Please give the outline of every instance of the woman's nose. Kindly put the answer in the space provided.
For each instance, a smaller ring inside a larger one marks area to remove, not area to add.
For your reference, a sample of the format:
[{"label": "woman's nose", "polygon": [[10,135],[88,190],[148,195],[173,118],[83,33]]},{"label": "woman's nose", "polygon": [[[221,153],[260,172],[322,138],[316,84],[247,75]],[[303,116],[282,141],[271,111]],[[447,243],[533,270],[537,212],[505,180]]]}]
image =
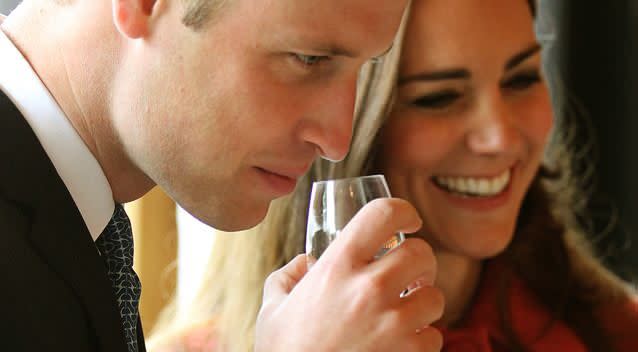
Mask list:
[{"label": "woman's nose", "polygon": [[481,110],[474,120],[467,136],[467,146],[474,153],[486,155],[494,155],[514,150],[520,142],[521,138],[520,134],[515,124],[515,118],[507,108],[507,106],[496,97],[489,106]]}]

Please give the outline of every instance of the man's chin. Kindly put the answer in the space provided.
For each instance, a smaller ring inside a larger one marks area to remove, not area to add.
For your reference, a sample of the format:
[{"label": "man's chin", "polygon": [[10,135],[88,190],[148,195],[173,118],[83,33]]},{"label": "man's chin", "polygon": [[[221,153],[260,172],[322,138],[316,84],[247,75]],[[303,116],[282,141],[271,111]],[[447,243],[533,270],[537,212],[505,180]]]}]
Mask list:
[{"label": "man's chin", "polygon": [[265,217],[265,215],[254,221],[249,221],[235,222],[228,224],[222,224],[222,226],[212,226],[219,230],[227,232],[234,232],[243,231],[251,229],[255,227],[261,223]]},{"label": "man's chin", "polygon": [[220,231],[231,232],[241,231],[250,229],[261,223],[267,215],[268,207],[265,206],[258,209],[254,207],[250,209],[227,209],[224,211],[217,211],[212,214],[205,214],[200,217],[196,214],[192,214],[201,221],[210,226]]}]

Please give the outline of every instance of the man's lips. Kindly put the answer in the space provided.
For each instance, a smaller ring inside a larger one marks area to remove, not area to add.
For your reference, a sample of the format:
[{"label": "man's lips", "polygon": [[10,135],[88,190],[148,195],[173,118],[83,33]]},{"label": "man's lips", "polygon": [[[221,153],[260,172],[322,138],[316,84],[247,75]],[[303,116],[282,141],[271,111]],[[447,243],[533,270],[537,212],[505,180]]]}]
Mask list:
[{"label": "man's lips", "polygon": [[262,171],[270,173],[279,176],[291,179],[296,180],[303,176],[307,171],[309,167],[307,166],[303,166],[299,167],[256,167]]},{"label": "man's lips", "polygon": [[272,175],[278,177],[290,180],[295,180],[295,182],[297,178],[282,174],[277,172],[273,172],[267,169],[260,168],[256,168],[258,169],[264,173]]},{"label": "man's lips", "polygon": [[273,189],[276,195],[284,195],[293,191],[299,178],[304,175],[307,170],[307,167],[301,168],[279,168],[271,167],[267,168],[259,167],[254,167],[266,182],[271,189]]}]

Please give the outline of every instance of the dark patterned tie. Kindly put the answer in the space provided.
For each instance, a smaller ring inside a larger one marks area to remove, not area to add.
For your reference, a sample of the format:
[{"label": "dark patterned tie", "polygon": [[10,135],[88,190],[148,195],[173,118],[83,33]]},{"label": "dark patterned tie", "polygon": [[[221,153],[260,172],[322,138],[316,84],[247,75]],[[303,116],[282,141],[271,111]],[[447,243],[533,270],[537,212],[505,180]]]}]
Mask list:
[{"label": "dark patterned tie", "polygon": [[133,270],[133,240],[130,222],[122,205],[116,204],[113,216],[105,229],[96,241],[96,245],[105,261],[118,306],[123,325],[125,338],[127,343],[129,352],[138,352],[137,339],[138,304],[141,292],[141,284],[136,274]]}]

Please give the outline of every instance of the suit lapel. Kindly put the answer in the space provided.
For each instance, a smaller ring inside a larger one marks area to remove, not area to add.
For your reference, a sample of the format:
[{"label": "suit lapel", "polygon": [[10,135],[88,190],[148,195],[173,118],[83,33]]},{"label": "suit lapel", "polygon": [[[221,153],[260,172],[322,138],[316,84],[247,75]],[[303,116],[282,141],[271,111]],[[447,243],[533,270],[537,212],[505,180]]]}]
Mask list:
[{"label": "suit lapel", "polygon": [[0,193],[10,200],[22,206],[30,217],[32,226],[29,238],[34,248],[48,264],[53,272],[65,281],[74,291],[86,310],[88,318],[95,331],[97,341],[103,351],[127,351],[120,318],[103,262],[99,255],[83,220],[64,184],[29,126],[12,102],[0,91],[0,159],[5,164],[0,169]]}]

